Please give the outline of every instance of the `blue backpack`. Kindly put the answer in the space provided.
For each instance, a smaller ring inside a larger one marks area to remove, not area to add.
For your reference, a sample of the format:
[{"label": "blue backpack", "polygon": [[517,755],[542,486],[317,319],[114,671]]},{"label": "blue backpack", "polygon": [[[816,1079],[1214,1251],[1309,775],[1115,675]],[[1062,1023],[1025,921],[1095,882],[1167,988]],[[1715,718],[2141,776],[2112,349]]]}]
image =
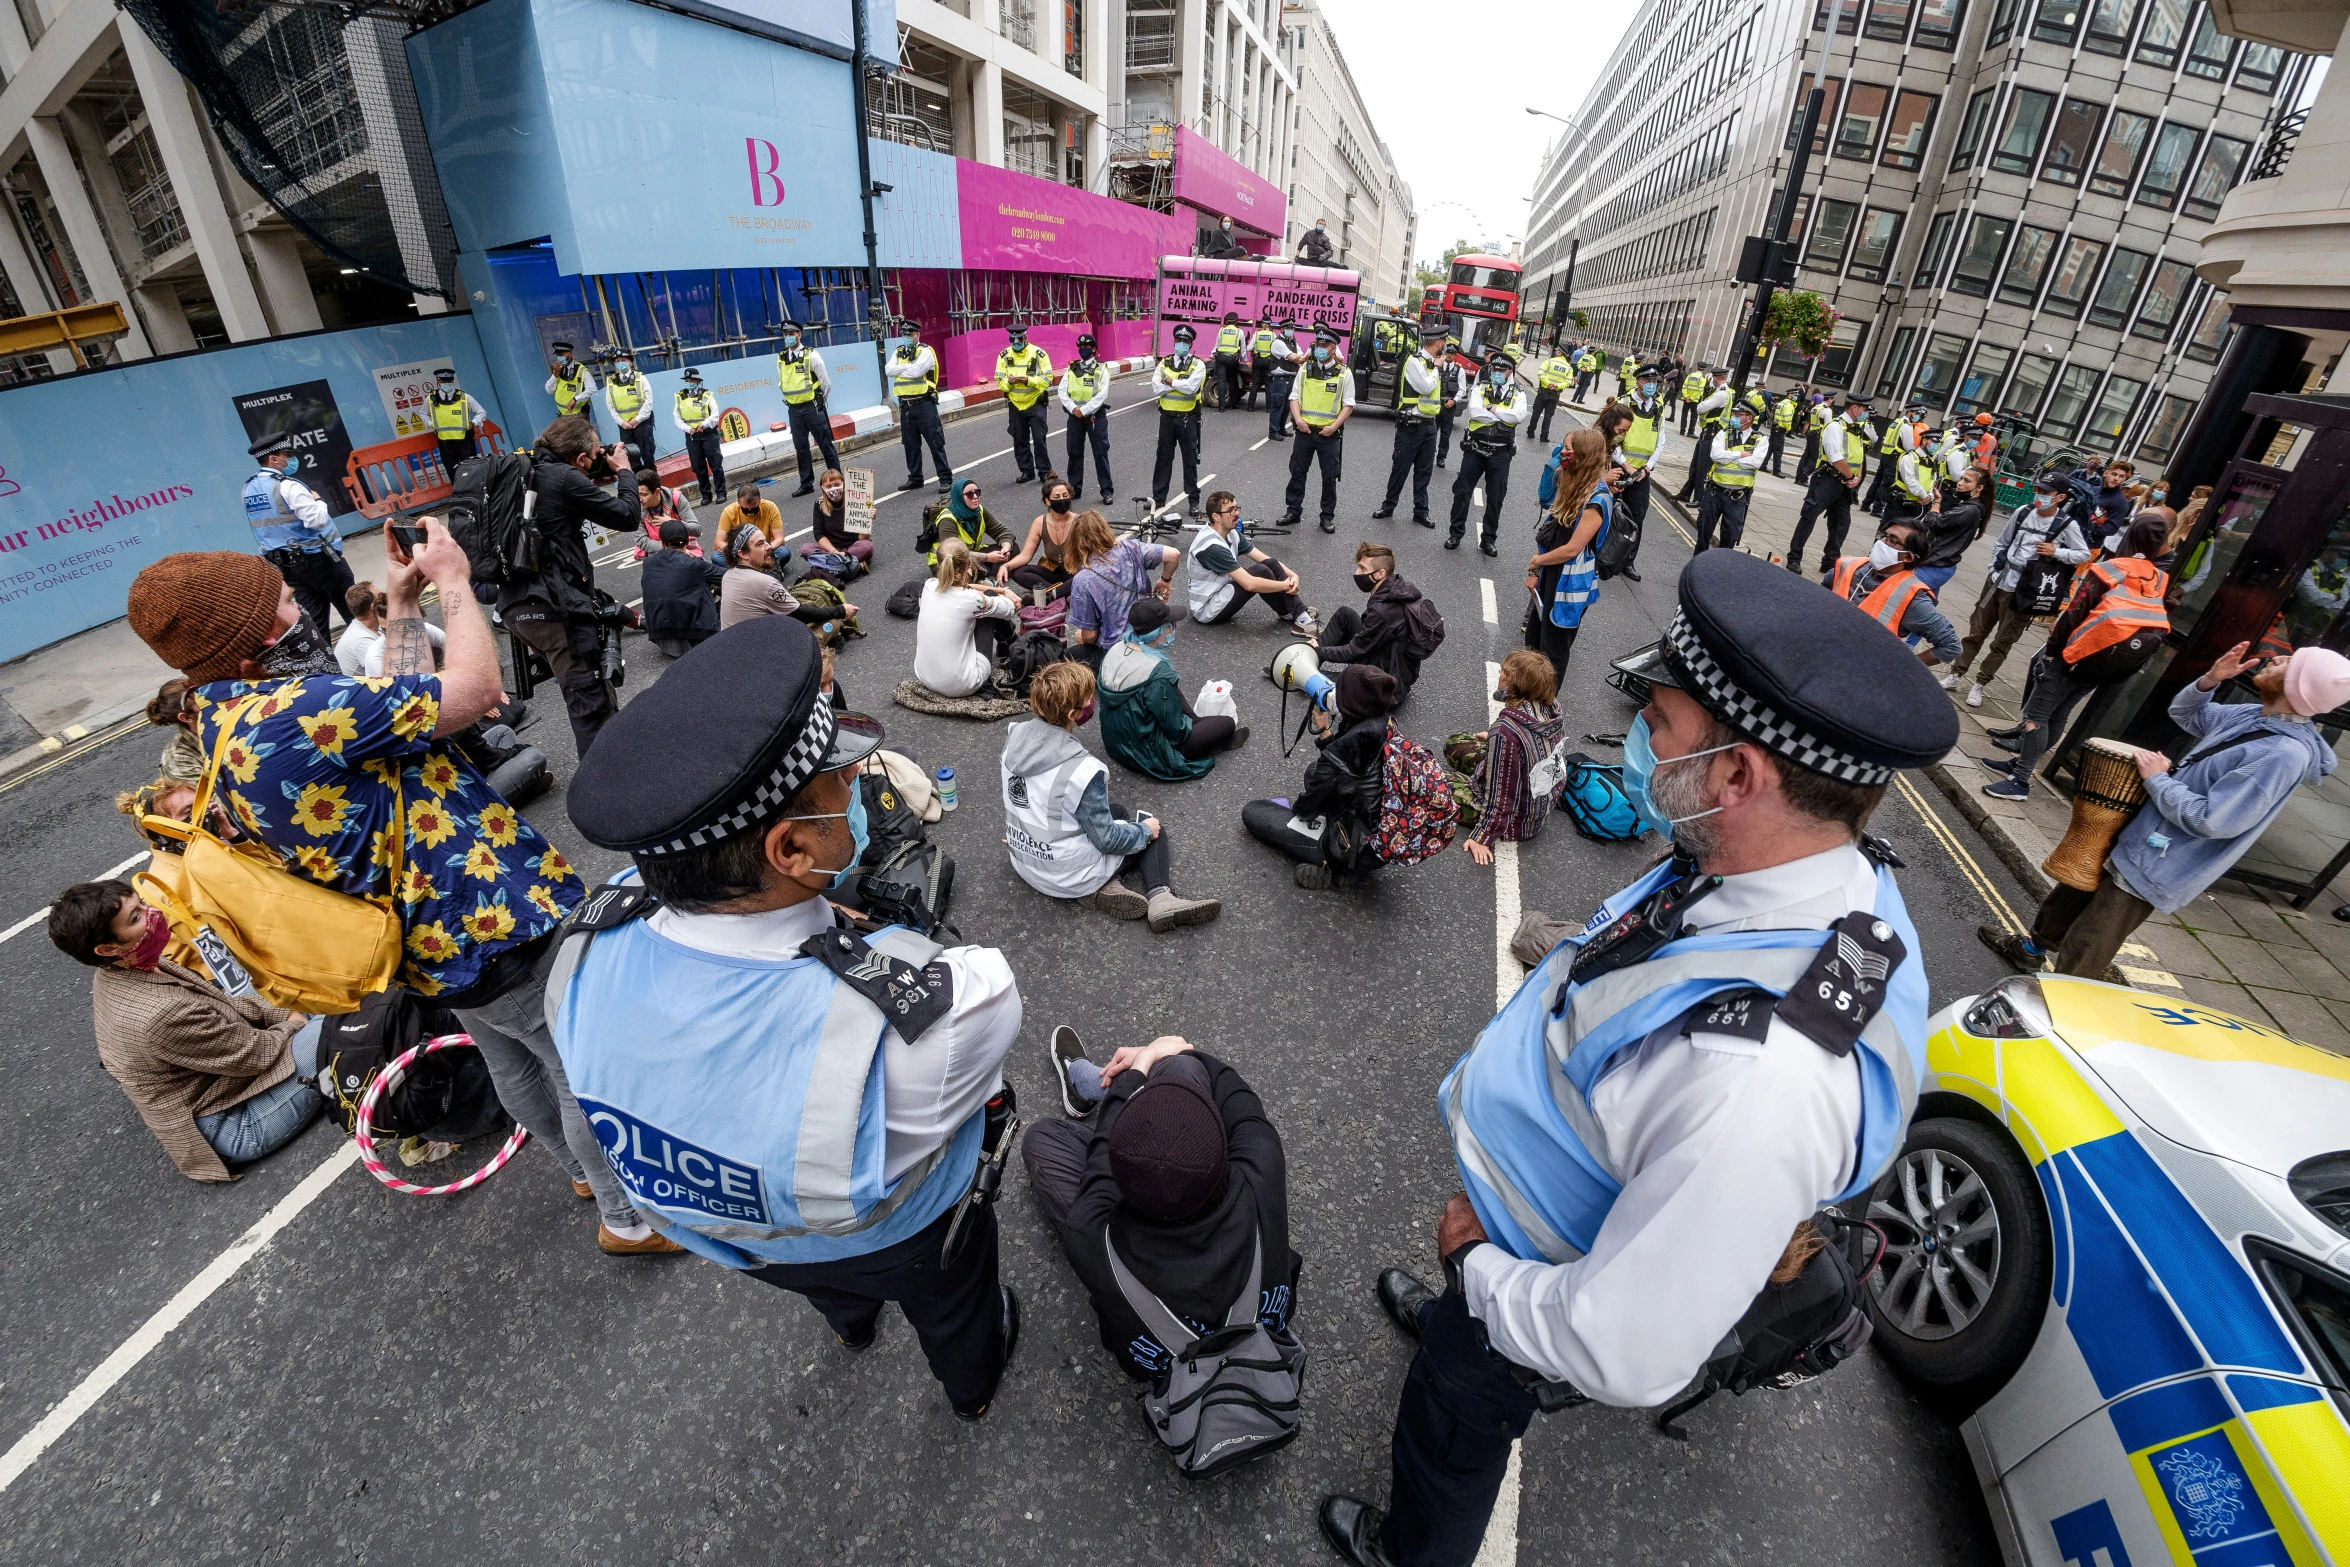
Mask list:
[{"label": "blue backpack", "polygon": [[1624,790],[1621,765],[1596,762],[1585,753],[1575,752],[1564,757],[1565,775],[1559,787],[1558,803],[1580,835],[1597,842],[1631,841],[1643,832],[1638,814]]}]

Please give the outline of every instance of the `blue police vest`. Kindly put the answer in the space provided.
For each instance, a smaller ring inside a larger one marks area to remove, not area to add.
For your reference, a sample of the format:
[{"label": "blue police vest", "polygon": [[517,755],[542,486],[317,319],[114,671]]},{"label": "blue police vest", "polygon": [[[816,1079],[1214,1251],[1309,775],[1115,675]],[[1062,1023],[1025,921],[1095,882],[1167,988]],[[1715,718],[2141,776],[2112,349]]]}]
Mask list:
[{"label": "blue police vest", "polygon": [[277,549],[316,549],[322,546],[321,537],[304,526],[298,517],[284,507],[279,494],[281,475],[273,469],[264,468],[252,476],[243,490],[244,517],[255,535],[258,548],[264,552]]},{"label": "blue police vest", "polygon": [[[889,1183],[885,1178],[883,1012],[812,957],[757,961],[708,953],[665,938],[640,920],[597,934],[567,976],[559,962],[547,996],[553,1035],[575,1094],[613,1170],[636,1207],[682,1246],[733,1268],[820,1262],[873,1252],[914,1236],[948,1210],[971,1185],[982,1143],[985,1111],[974,1112],[945,1146]],[[874,936],[868,945],[919,965],[937,949],[898,930]]]},{"label": "blue police vest", "polygon": [[[1587,925],[1536,968],[1440,1085],[1439,1098],[1467,1192],[1489,1237],[1517,1258],[1562,1263],[1588,1253],[1622,1186],[1588,1102],[1589,1091],[1613,1059],[1716,994],[1755,987],[1782,997],[1811,964],[1830,933],[1823,931],[1747,931],[1687,937],[1658,949],[1649,959],[1577,985],[1566,978],[1582,943],[1674,878],[1669,860],[1607,901]],[[1879,866],[1874,913],[1893,927],[1907,954],[1888,978],[1884,1004],[1862,1033],[1855,1053],[1862,1069],[1863,1115],[1854,1181],[1829,1201],[1844,1202],[1867,1190],[1899,1151],[1925,1063],[1927,991],[1918,938],[1890,872]]]}]

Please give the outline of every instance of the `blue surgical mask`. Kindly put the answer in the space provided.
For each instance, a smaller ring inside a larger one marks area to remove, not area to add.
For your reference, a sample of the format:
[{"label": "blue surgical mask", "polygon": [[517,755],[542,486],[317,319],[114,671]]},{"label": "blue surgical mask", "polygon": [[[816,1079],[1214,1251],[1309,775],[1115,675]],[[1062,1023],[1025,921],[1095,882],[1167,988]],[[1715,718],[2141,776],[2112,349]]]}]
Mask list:
[{"label": "blue surgical mask", "polygon": [[869,843],[867,814],[864,807],[861,780],[852,779],[849,806],[844,812],[800,815],[783,818],[787,820],[820,820],[843,818],[847,821],[853,840],[853,851],[849,862],[838,870],[829,873],[832,879],[824,890],[829,892],[839,889],[850,875],[856,872]]},{"label": "blue surgical mask", "polygon": [[285,458],[281,472],[287,475],[295,473],[301,467],[301,458],[297,455],[289,455]]},{"label": "blue surgical mask", "polygon": [[1171,649],[1175,642],[1176,632],[1173,624],[1163,628],[1148,640],[1150,645],[1163,652]]},{"label": "blue surgical mask", "polygon": [[1735,748],[1737,742],[1661,760],[1654,753],[1650,731],[1644,713],[1635,718],[1626,735],[1623,746],[1622,779],[1627,799],[1637,812],[1642,827],[1669,837],[1671,829],[1677,822],[1714,814],[1720,807],[1679,818],[1668,817],[1654,804],[1649,792],[1651,778],[1656,768]]},{"label": "blue surgical mask", "polygon": [[1317,345],[1313,351],[1313,356],[1317,362],[1326,362],[1330,356],[1330,349],[1324,345]]}]

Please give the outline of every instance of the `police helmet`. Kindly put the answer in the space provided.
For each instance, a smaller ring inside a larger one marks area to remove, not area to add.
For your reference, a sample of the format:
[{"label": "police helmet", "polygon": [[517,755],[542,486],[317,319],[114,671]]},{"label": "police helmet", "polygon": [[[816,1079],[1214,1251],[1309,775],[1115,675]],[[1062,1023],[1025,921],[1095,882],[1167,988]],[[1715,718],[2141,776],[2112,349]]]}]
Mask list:
[{"label": "police helmet", "polygon": [[699,387],[703,379],[702,374],[697,368],[688,368],[683,373],[683,382]]},{"label": "police helmet", "polygon": [[1093,334],[1079,334],[1075,340],[1075,347],[1081,355],[1090,357],[1096,351],[1097,343]]}]

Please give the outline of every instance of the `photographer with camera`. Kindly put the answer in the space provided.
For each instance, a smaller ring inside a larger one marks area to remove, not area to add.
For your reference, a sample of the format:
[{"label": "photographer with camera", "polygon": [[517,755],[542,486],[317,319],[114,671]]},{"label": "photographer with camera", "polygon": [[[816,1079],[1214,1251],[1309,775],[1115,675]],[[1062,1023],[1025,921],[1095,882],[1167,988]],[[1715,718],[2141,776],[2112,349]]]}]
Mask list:
[{"label": "photographer with camera", "polygon": [[587,419],[575,416],[555,419],[538,436],[530,484],[537,501],[530,520],[536,569],[507,582],[497,603],[501,621],[521,642],[547,662],[561,690],[579,756],[583,759],[618,705],[606,666],[616,665],[620,628],[635,619],[630,611],[597,587],[584,529],[592,525],[614,533],[634,534],[642,526],[638,489],[633,482],[619,484],[611,494],[602,489],[628,468],[626,447],[618,443],[603,449]]}]

